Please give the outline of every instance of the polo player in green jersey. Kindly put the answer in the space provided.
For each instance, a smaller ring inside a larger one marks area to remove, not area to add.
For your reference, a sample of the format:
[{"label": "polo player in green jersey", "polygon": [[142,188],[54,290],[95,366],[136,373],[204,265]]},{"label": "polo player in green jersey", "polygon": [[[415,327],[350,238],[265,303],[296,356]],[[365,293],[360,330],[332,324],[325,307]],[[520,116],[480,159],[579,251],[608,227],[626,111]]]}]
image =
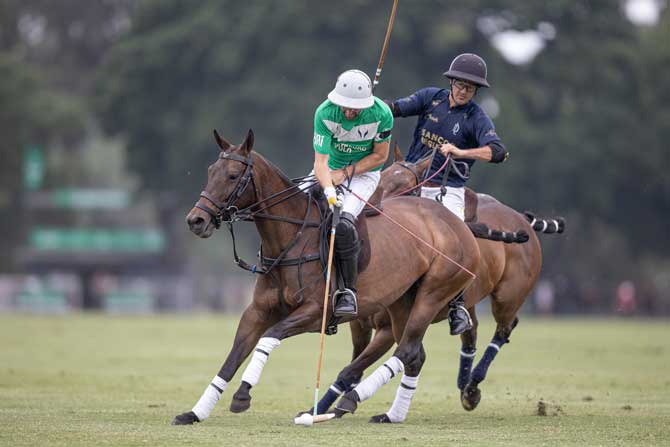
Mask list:
[{"label": "polo player in green jersey", "polygon": [[[347,70],[339,76],[333,89],[326,100],[315,111],[313,147],[315,151],[314,174],[322,188],[330,205],[341,205],[340,221],[336,228],[335,249],[336,265],[345,286],[335,292],[333,299],[335,317],[357,315],[356,282],[358,274],[357,262],[360,249],[360,243],[356,227],[356,219],[366,204],[354,195],[352,191],[367,201],[375,191],[380,180],[380,171],[388,157],[393,121],[391,110],[384,102],[373,95],[371,79],[361,70]],[[334,186],[343,184],[348,188],[339,199]]]}]

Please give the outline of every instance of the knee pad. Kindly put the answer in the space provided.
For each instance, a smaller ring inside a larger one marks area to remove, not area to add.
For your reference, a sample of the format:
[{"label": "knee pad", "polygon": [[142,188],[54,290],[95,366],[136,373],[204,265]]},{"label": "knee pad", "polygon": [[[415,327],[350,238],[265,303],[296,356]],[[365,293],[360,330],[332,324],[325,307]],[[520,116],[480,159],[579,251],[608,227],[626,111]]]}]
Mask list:
[{"label": "knee pad", "polygon": [[349,252],[356,252],[358,248],[358,234],[355,223],[356,218],[349,213],[344,212],[340,217],[340,220],[336,228],[335,249],[341,254],[345,255]]}]

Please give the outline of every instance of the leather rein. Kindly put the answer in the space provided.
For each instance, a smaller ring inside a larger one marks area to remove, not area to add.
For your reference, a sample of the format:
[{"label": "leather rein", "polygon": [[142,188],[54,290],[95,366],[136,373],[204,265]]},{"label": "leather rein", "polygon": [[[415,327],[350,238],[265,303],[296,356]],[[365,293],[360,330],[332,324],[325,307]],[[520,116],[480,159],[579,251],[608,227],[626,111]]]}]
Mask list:
[{"label": "leather rein", "polygon": [[[265,213],[263,211],[281,203],[302,192],[297,185],[293,185],[256,202],[240,210],[235,204],[244,193],[249,185],[252,184],[257,198],[258,192],[253,176],[253,160],[251,152],[246,158],[236,154],[222,152],[218,158],[236,161],[244,164],[246,168],[224,205],[220,203],[206,191],[200,192],[200,197],[210,203],[213,208],[201,204],[200,200],[196,202],[195,207],[207,213],[212,219],[214,225],[218,230],[224,222],[232,236],[234,261],[241,269],[260,274],[268,274],[277,266],[300,266],[304,263],[322,259],[319,252],[294,258],[286,258],[287,254],[298,242],[307,227],[321,227],[322,223],[307,220],[312,206],[316,201],[309,192],[308,204],[305,216],[302,220]],[[270,258],[262,255],[262,245],[260,252],[261,265],[248,263],[239,257],[236,248],[233,224],[238,221],[253,221],[257,219],[274,220],[299,225],[300,228],[289,243],[276,258]],[[253,212],[253,208],[259,208]]]}]

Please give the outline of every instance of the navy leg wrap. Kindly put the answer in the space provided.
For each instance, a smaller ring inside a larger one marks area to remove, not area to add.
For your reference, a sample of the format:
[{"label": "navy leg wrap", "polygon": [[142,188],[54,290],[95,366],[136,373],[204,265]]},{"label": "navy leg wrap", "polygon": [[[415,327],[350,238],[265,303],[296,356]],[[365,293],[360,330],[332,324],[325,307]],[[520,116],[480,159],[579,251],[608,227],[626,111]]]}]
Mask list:
[{"label": "navy leg wrap", "polygon": [[461,391],[467,385],[470,380],[471,372],[476,350],[475,348],[468,348],[462,347],[460,354],[460,358],[459,371],[457,381],[457,386]]},{"label": "navy leg wrap", "polygon": [[471,383],[476,385],[482,382],[485,378],[489,367],[503,345],[509,341],[502,338],[496,333],[481,359],[473,371],[471,377]]},{"label": "navy leg wrap", "polygon": [[317,405],[317,414],[323,414],[327,413],[330,408],[333,404],[342,394],[347,392],[354,388],[355,384],[345,382],[344,380],[337,380],[334,384],[330,386],[328,390],[323,396],[320,400]]}]

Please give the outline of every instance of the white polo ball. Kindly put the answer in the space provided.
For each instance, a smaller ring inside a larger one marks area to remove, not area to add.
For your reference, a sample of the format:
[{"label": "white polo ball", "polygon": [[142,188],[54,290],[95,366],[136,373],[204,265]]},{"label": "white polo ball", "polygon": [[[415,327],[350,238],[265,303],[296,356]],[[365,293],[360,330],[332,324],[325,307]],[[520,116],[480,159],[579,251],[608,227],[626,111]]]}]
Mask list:
[{"label": "white polo ball", "polygon": [[313,416],[307,413],[305,413],[300,416],[295,418],[294,417],[294,422],[296,425],[311,426],[313,425]]}]

